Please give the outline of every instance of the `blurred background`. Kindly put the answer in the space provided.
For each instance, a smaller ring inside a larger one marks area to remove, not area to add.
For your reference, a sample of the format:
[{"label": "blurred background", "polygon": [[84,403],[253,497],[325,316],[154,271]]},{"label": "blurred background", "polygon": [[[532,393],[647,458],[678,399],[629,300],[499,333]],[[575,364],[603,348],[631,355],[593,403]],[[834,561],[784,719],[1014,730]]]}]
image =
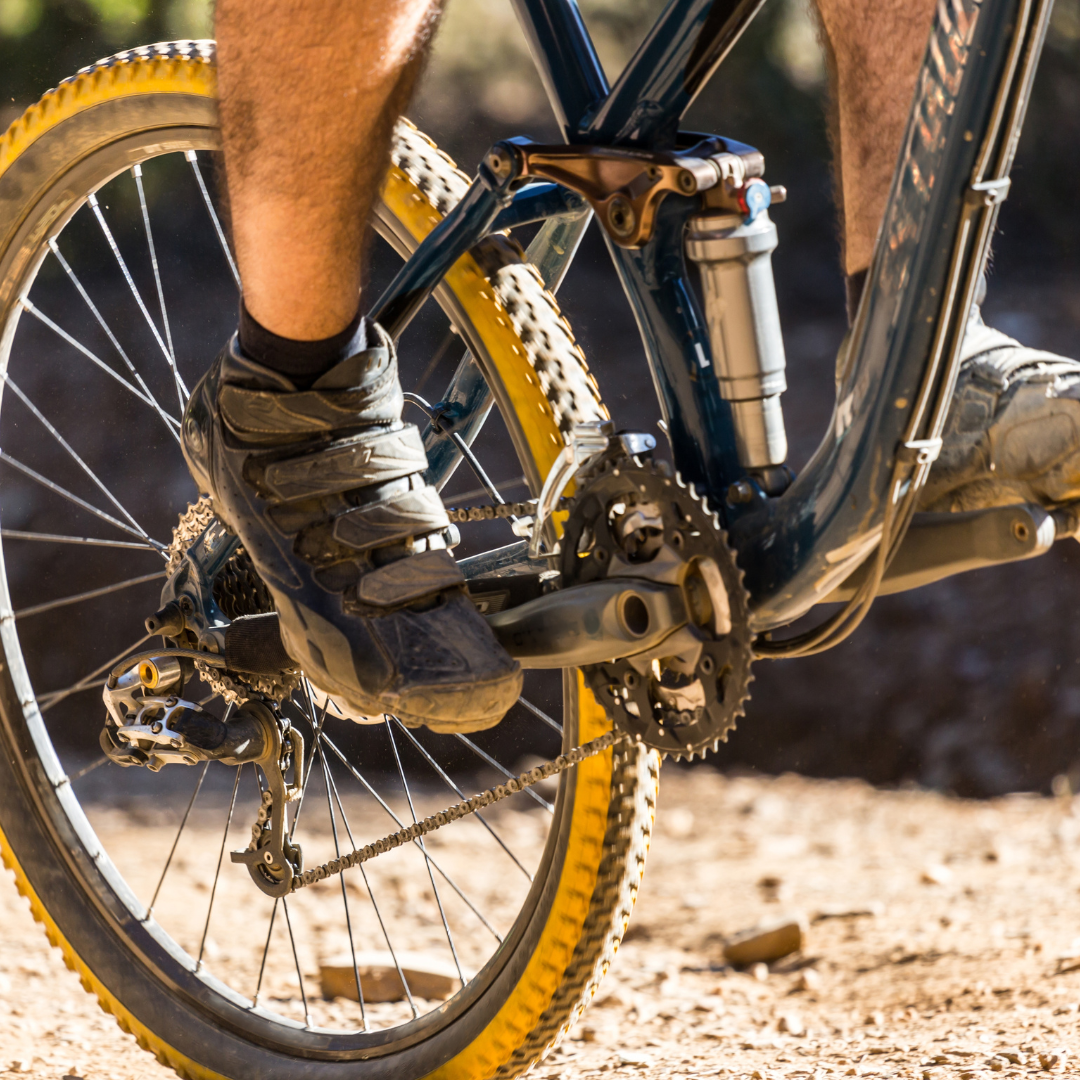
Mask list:
[{"label": "blurred background", "polygon": [[[714,761],[720,768],[862,777],[876,784],[915,784],[977,797],[1017,790],[1080,789],[1080,550],[1071,541],[1032,563],[975,573],[879,602],[854,638],[823,657],[759,665],[748,715]],[[782,242],[774,262],[788,354],[789,386],[785,404],[794,468],[809,458],[832,409],[832,367],[845,324],[826,135],[824,67],[812,17],[803,0],[771,0],[692,110],[686,126],[751,142],[766,154],[768,180],[787,185],[790,200],[774,212]],[[1077,258],[1080,217],[1074,198],[1080,143],[1080,0],[1058,0],[994,253],[985,314],[988,322],[1034,346],[1080,355],[1080,276]],[[547,105],[507,0],[451,0],[411,118],[469,171],[493,139],[521,133],[543,140],[556,137]],[[0,0],[0,125],[6,126],[47,89],[85,64],[123,48],[158,40],[212,35],[212,4],[205,0]],[[618,424],[654,430],[658,412],[633,321],[593,225],[559,297]],[[609,76],[619,70],[661,9],[658,0],[584,0],[582,7]],[[202,255],[180,248],[170,257],[188,267],[201,295],[217,287],[196,269]],[[208,333],[219,342],[228,327],[213,324]]]}]

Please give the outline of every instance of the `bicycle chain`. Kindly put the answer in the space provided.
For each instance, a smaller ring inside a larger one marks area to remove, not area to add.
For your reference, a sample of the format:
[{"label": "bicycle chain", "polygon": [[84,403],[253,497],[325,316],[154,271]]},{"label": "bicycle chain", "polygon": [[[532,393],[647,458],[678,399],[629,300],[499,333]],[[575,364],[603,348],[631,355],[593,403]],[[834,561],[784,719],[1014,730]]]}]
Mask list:
[{"label": "bicycle chain", "polygon": [[[452,508],[445,509],[451,523],[461,523],[500,519],[506,519],[531,516],[536,511],[537,499],[527,501],[474,507]],[[569,510],[571,500],[563,496],[555,509],[559,511]]]},{"label": "bicycle chain", "polygon": [[403,846],[558,774],[628,738],[628,736],[613,730],[556,758],[485,791],[361,848],[298,874],[293,879],[291,891],[311,885],[369,861],[379,855]]}]

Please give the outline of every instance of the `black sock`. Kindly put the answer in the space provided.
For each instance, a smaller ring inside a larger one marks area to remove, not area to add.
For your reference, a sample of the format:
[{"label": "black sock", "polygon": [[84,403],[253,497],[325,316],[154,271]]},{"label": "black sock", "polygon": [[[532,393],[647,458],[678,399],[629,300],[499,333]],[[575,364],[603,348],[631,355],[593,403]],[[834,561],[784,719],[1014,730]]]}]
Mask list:
[{"label": "black sock", "polygon": [[362,315],[359,311],[347,327],[339,333],[327,338],[316,340],[295,340],[280,336],[268,330],[252,317],[241,302],[239,324],[239,341],[242,352],[251,359],[289,378],[301,389],[306,389],[321,375],[340,362],[367,347],[366,330]]},{"label": "black sock", "polygon": [[846,309],[849,326],[853,325],[860,301],[866,284],[868,268],[845,277],[846,295]]}]

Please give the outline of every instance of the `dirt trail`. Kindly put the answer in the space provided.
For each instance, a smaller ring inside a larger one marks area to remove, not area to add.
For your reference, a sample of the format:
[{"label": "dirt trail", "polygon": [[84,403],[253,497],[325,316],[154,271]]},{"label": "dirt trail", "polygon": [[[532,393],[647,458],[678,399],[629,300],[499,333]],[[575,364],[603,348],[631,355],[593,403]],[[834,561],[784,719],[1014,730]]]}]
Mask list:
[{"label": "dirt trail", "polygon": [[[990,802],[963,801],[921,791],[882,792],[858,782],[821,782],[797,778],[725,778],[707,769],[683,770],[664,769],[657,835],[632,929],[596,1001],[567,1042],[535,1071],[540,1078],[574,1078],[612,1073],[658,1077],[753,1077],[870,1076],[968,1079],[1048,1072],[1080,1076],[1080,962],[1060,959],[1080,950],[1080,799],[1014,796]],[[9,882],[0,891],[0,1068],[32,1076],[146,1080],[170,1076],[100,1012],[46,941]],[[723,936],[787,913],[801,913],[808,923],[805,949],[765,971],[735,972],[722,963]]]}]

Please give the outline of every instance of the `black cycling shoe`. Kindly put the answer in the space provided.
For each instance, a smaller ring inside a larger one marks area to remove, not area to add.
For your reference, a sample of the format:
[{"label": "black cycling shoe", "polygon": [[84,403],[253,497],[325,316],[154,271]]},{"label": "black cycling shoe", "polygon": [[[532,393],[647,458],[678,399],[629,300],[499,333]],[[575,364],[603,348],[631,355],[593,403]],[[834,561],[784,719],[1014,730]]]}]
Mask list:
[{"label": "black cycling shoe", "polygon": [[368,339],[375,333],[380,343],[343,360],[303,391],[282,375],[243,356],[235,335],[193,392],[183,419],[183,452],[196,483],[212,497],[216,513],[236,532],[276,602],[284,646],[316,686],[367,716],[392,713],[408,724],[448,732],[477,730],[495,725],[518,698],[523,680],[519,665],[505,652],[466,594],[463,576],[446,547],[452,531],[438,492],[421,477],[428,464],[417,427],[400,421],[403,402],[393,344],[381,328],[368,323]]}]

